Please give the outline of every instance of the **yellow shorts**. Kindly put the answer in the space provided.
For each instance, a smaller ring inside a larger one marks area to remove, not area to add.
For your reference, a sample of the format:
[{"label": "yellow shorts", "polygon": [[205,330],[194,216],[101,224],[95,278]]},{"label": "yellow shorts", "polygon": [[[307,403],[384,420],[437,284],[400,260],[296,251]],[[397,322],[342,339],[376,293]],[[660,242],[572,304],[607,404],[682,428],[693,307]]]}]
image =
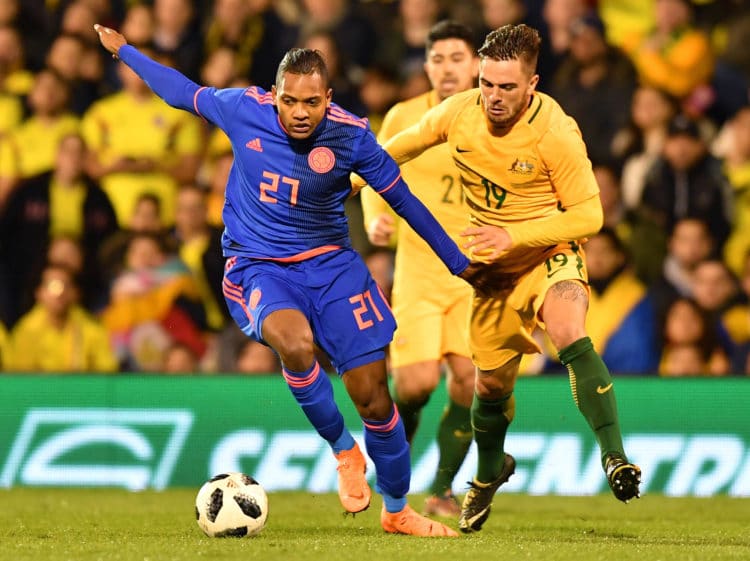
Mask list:
[{"label": "yellow shorts", "polygon": [[471,357],[468,340],[468,322],[470,306],[473,290],[466,282],[460,280],[462,284],[449,290],[435,292],[435,282],[428,287],[420,283],[405,283],[394,288],[394,303],[393,312],[398,324],[390,348],[391,366],[396,367],[427,361],[438,361],[448,354],[455,354],[467,357]]},{"label": "yellow shorts", "polygon": [[501,366],[520,354],[542,352],[538,345],[531,335],[536,325],[544,326],[538,314],[547,292],[552,285],[563,280],[577,280],[583,282],[588,289],[588,276],[586,271],[583,251],[578,244],[561,244],[545,252],[538,259],[538,264],[522,277],[506,299],[489,299],[475,296],[472,301],[469,337],[473,363],[482,370],[491,370]]}]

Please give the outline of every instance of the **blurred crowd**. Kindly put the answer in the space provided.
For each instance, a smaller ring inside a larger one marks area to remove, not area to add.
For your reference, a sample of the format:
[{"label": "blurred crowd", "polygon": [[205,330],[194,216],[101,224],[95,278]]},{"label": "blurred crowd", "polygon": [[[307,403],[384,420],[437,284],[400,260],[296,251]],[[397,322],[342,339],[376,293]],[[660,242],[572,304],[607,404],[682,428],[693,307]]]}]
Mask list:
[{"label": "blurred crowd", "polygon": [[[134,73],[102,50],[92,26],[97,22],[120,30],[130,43],[201,84],[216,87],[272,86],[278,61],[291,46],[320,49],[330,67],[334,102],[369,120],[375,132],[391,105],[430,89],[423,70],[425,37],[433,24],[448,17],[471,25],[479,47],[487,32],[507,23],[527,23],[541,31],[540,90],[550,93],[579,124],[600,186],[605,213],[605,229],[585,243],[592,293],[587,329],[611,371],[622,374],[705,375],[750,375],[750,48],[750,8],[744,0],[399,0],[0,0],[0,368],[16,372],[146,372],[261,373],[279,371],[278,358],[267,348],[246,338],[229,318],[221,292],[223,265],[220,244],[223,191],[233,156],[227,138],[196,117],[166,106]],[[387,294],[393,269],[393,253],[367,245],[358,198],[348,202],[352,241]],[[525,359],[526,373],[561,371],[552,354]]]}]

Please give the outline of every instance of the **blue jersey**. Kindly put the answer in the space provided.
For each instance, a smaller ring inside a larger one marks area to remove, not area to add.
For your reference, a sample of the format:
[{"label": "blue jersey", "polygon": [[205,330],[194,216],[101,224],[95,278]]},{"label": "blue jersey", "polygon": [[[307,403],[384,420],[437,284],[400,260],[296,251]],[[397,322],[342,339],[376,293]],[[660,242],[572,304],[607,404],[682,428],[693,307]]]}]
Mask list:
[{"label": "blue jersey", "polygon": [[282,126],[270,94],[256,86],[245,89],[229,89],[201,88],[195,96],[196,112],[226,132],[234,149],[234,163],[226,186],[226,199],[223,215],[225,227],[224,242],[225,254],[269,258],[288,258],[328,246],[350,247],[347,219],[344,210],[344,203],[351,193],[350,173],[354,171],[376,186],[388,187],[399,177],[399,168],[378,145],[365,119],[361,119],[333,104],[329,108],[326,115],[310,137],[300,140],[289,137]]},{"label": "blue jersey", "polygon": [[283,261],[297,261],[350,246],[344,202],[351,193],[350,173],[355,172],[364,178],[414,230],[423,237],[453,274],[460,274],[470,263],[422,203],[412,195],[401,178],[397,165],[376,141],[366,122],[332,103],[326,116],[309,138],[300,140],[289,137],[283,129],[270,93],[256,87],[241,89],[202,88],[174,69],[158,64],[128,44],[119,49],[118,56],[141,77],[155,93],[172,106],[193,112],[222,128],[230,138],[235,158],[227,185],[224,213],[225,229],[223,244],[225,256],[242,256]]}]

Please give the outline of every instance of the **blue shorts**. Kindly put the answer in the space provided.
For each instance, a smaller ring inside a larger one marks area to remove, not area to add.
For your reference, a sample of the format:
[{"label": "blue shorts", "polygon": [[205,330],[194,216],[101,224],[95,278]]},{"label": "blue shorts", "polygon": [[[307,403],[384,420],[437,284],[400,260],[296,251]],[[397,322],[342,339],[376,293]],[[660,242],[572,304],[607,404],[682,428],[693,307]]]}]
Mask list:
[{"label": "blue shorts", "polygon": [[295,309],[303,313],[311,326],[315,342],[328,356],[339,374],[385,357],[385,349],[391,341],[396,324],[388,303],[360,256],[352,249],[341,249],[298,262],[285,263],[235,256],[227,260],[223,285],[223,292],[231,315],[245,334],[263,344],[262,327],[264,319],[273,312],[282,309]]}]

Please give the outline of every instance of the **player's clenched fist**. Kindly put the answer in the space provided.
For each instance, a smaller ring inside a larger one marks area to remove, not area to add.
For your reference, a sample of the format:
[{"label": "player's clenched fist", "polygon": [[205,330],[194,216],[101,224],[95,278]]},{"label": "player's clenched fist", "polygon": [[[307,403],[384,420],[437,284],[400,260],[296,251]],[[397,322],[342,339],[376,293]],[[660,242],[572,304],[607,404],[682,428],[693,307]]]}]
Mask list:
[{"label": "player's clenched fist", "polygon": [[390,244],[392,235],[395,233],[396,229],[394,217],[389,214],[381,214],[371,221],[367,228],[368,239],[374,246],[387,246]]},{"label": "player's clenched fist", "polygon": [[111,53],[116,60],[120,48],[128,43],[127,42],[124,36],[118,32],[110,28],[95,23],[94,28],[98,35],[101,43],[107,51]]}]

